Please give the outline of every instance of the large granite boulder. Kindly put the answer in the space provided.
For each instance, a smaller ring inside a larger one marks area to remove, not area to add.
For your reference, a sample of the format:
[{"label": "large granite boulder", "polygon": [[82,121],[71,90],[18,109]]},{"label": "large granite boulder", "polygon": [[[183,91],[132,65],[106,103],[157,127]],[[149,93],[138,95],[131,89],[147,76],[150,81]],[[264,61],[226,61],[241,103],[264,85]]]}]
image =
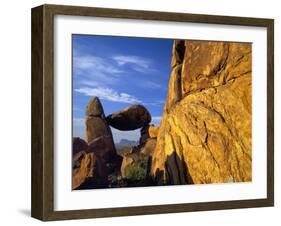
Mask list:
[{"label": "large granite boulder", "polygon": [[[92,141],[97,138],[104,137],[108,137],[112,138],[112,134],[111,130],[106,121],[102,105],[98,97],[95,97],[91,98],[87,106],[86,111],[86,141],[88,144]],[[113,139],[112,142],[113,144]]]},{"label": "large granite boulder", "polygon": [[96,159],[93,153],[87,153],[84,151],[79,151],[81,152],[77,152],[73,157],[72,168],[72,189],[74,189],[78,188],[81,184],[85,183],[86,180],[93,177],[95,161]]},{"label": "large granite boulder", "polygon": [[88,144],[87,153],[93,153],[96,159],[94,167],[93,175],[94,179],[95,187],[108,187],[108,176],[112,171],[120,169],[121,159],[117,154],[114,144],[111,130],[105,118],[103,108],[100,101],[97,97],[93,97],[89,102],[87,106],[86,113],[86,139]]},{"label": "large granite boulder", "polygon": [[151,120],[151,116],[148,110],[142,105],[133,105],[120,111],[112,114],[108,116],[107,117],[106,119],[110,126],[114,127],[116,129],[125,131],[138,129],[143,127],[149,124]]},{"label": "large granite boulder", "polygon": [[183,41],[175,43],[173,51],[172,70],[164,113],[157,137],[157,144],[153,153],[150,173],[157,184],[190,184],[238,182],[248,182],[252,180],[252,82],[252,51],[251,44],[243,43],[209,42],[197,41]]},{"label": "large granite boulder", "polygon": [[94,163],[95,159],[92,153],[87,153],[88,145],[84,140],[78,137],[74,137],[72,143],[73,146],[72,151],[73,156],[72,161],[72,189],[76,189],[78,187],[83,183],[84,183],[87,178],[92,176],[93,175]]}]

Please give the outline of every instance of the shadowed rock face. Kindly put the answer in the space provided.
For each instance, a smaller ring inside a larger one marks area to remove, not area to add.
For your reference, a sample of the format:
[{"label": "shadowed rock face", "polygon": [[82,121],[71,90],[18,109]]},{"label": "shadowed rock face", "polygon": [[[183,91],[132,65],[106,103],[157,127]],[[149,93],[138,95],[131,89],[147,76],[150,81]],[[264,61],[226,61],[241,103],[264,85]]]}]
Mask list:
[{"label": "shadowed rock face", "polygon": [[113,171],[120,168],[121,160],[119,156],[117,156],[116,150],[114,144],[111,130],[105,118],[104,112],[101,103],[97,97],[93,97],[89,102],[86,109],[86,140],[88,144],[87,153],[93,153],[95,157],[95,163],[93,171],[93,182],[95,187],[108,187],[108,175]]},{"label": "shadowed rock face", "polygon": [[140,153],[146,156],[152,156],[153,153],[156,146],[157,140],[156,138],[148,138],[145,143],[144,143],[140,149]]},{"label": "shadowed rock face", "polygon": [[107,117],[106,119],[110,126],[114,127],[116,129],[125,131],[138,129],[147,125],[151,122],[151,116],[147,109],[144,106],[140,105],[133,105],[120,111],[112,114],[108,116]]},{"label": "shadowed rock face", "polygon": [[91,117],[95,117],[93,116],[99,117],[104,116],[104,111],[101,103],[98,97],[92,97],[89,102],[86,108],[86,116]]},{"label": "shadowed rock face", "polygon": [[174,42],[172,51],[171,72],[169,83],[169,87],[166,101],[165,106],[165,111],[167,111],[176,103],[181,100],[182,96],[182,83],[181,72],[182,70],[185,51],[185,45],[184,41],[179,40],[175,40]]},{"label": "shadowed rock face", "polygon": [[88,144],[93,140],[100,137],[112,137],[111,131],[105,119],[104,111],[100,101],[98,97],[95,97],[91,98],[87,106],[86,111],[86,141]]},{"label": "shadowed rock face", "polygon": [[252,110],[252,74],[251,70],[252,54],[251,44],[215,42],[187,41],[176,41],[173,48],[172,71],[164,113],[157,137],[157,144],[152,156],[151,175],[157,184],[208,183],[243,182],[252,180],[252,141],[251,136]]},{"label": "shadowed rock face", "polygon": [[140,132],[141,134],[139,141],[139,144],[142,145],[146,143],[149,138],[157,138],[159,127],[157,126],[152,125],[148,125],[144,127],[143,127]]},{"label": "shadowed rock face", "polygon": [[72,151],[73,149],[73,155],[74,155],[79,152],[82,151],[86,151],[88,147],[87,143],[82,139],[78,137],[74,137],[73,140],[73,146]]}]

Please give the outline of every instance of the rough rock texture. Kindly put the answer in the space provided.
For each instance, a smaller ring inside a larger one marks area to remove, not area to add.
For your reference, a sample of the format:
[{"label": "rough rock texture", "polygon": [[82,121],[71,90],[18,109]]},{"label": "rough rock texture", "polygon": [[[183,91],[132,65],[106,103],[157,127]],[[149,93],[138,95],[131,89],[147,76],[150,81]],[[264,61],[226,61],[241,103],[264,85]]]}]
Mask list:
[{"label": "rough rock texture", "polygon": [[148,138],[156,138],[158,134],[159,128],[159,126],[150,125],[143,128],[144,129],[146,134],[147,134]]},{"label": "rough rock texture", "polygon": [[140,135],[139,144],[141,145],[145,143],[146,143],[147,139],[152,138],[157,138],[159,129],[159,126],[150,125],[146,125],[148,126],[143,127],[140,132],[141,133]]},{"label": "rough rock texture", "polygon": [[154,185],[153,181],[151,181],[150,173],[151,161],[152,155],[156,146],[157,139],[155,138],[147,138],[146,142],[140,145],[132,147],[132,151],[127,153],[123,155],[123,159],[121,167],[121,177],[127,181],[126,186],[147,186]]},{"label": "rough rock texture", "polygon": [[135,160],[137,157],[137,155],[132,153],[129,153],[125,155],[124,154],[122,163],[121,168],[121,175],[123,178],[127,178],[129,173],[130,168],[132,167],[135,162]]},{"label": "rough rock texture", "polygon": [[72,151],[73,149],[73,155],[74,155],[79,152],[82,151],[86,151],[88,147],[87,143],[82,139],[78,137],[74,137],[73,140],[73,146]]},{"label": "rough rock texture", "polygon": [[85,151],[81,151],[77,153],[76,153],[73,158],[73,168],[72,173],[73,171],[72,182],[72,189],[75,189],[85,182],[87,179],[88,178],[93,177],[94,167],[96,158],[95,157],[93,153],[86,153]]},{"label": "rough rock texture", "polygon": [[184,42],[179,40],[175,40],[174,43],[172,52],[172,56],[171,69],[172,69],[169,82],[169,85],[167,97],[165,105],[165,110],[167,111],[176,103],[180,100],[182,99],[182,91],[181,93],[182,87],[182,82],[181,73],[183,65],[183,61],[185,52],[185,47]]},{"label": "rough rock texture", "polygon": [[117,154],[121,156],[123,156],[127,154],[132,153],[134,151],[134,147],[130,146],[126,146],[122,147],[118,149],[117,150]]},{"label": "rough rock texture", "polygon": [[151,176],[157,184],[175,184],[240,182],[251,181],[252,177],[252,142],[251,138],[252,106],[252,80],[251,65],[252,57],[251,44],[195,41],[176,41],[173,48],[172,70],[164,113],[157,137],[157,144],[152,157]]},{"label": "rough rock texture", "polygon": [[93,175],[94,163],[95,159],[93,154],[91,153],[87,153],[88,145],[84,140],[78,137],[74,137],[73,140],[73,147],[72,172],[73,176],[72,177],[72,189],[75,189],[81,185],[88,177],[92,177]]},{"label": "rough rock texture", "polygon": [[122,158],[116,153],[114,144],[112,140],[112,137],[108,137],[105,136],[97,138],[90,142],[88,150],[89,153],[93,152],[94,153],[97,160],[95,166],[95,173],[101,178],[107,178],[107,175],[120,168],[120,163],[121,165]]},{"label": "rough rock texture", "polygon": [[86,111],[86,141],[88,144],[92,141],[97,138],[104,137],[111,137],[112,139],[112,134],[110,128],[107,123],[105,119],[105,117],[102,105],[98,97],[94,97],[92,98],[91,98],[87,106]]},{"label": "rough rock texture", "polygon": [[140,153],[146,156],[152,156],[153,153],[156,146],[157,140],[156,138],[148,138],[147,140],[140,149]]},{"label": "rough rock texture", "polygon": [[96,159],[94,167],[93,176],[95,180],[95,187],[107,187],[108,183],[108,174],[120,167],[121,161],[120,157],[117,155],[113,140],[112,133],[110,128],[106,121],[102,105],[97,97],[93,97],[89,102],[86,111],[86,138],[88,145],[87,153],[94,153],[95,159]]},{"label": "rough rock texture", "polygon": [[151,116],[147,109],[144,106],[140,105],[133,105],[120,111],[112,114],[110,115],[106,118],[109,125],[119,130],[123,130],[125,131],[130,130],[134,130],[145,126],[149,124],[151,120]]},{"label": "rough rock texture", "polygon": [[232,80],[233,80],[241,76],[249,75],[251,78],[251,45],[249,44],[236,43],[218,42],[201,42],[191,41],[185,43],[186,47],[185,55],[183,63],[182,78],[182,90],[183,94],[199,91],[206,88],[221,86]]}]

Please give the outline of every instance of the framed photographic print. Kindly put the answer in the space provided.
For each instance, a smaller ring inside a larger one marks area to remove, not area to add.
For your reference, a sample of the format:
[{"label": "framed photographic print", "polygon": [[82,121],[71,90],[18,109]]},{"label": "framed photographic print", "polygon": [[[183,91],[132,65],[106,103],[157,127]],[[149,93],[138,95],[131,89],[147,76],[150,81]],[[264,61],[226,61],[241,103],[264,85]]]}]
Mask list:
[{"label": "framed photographic print", "polygon": [[274,21],[269,19],[203,15],[54,5],[43,5],[32,9],[32,216],[42,220],[57,220],[195,211],[273,206],[274,200]]}]

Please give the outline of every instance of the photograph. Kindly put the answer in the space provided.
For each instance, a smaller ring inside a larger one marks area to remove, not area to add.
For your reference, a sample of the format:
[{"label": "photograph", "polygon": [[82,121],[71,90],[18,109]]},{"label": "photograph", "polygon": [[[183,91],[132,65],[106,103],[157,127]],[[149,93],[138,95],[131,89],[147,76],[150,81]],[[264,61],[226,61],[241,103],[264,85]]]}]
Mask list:
[{"label": "photograph", "polygon": [[275,203],[274,180],[274,23],[275,19],[229,14],[212,14],[162,11],[99,7],[44,4],[33,8],[31,15],[31,120],[31,217],[45,221],[176,213],[266,207],[273,207]]},{"label": "photograph", "polygon": [[252,181],[252,43],[199,40],[111,36],[78,34],[72,34],[72,190],[177,185],[239,183]]}]

